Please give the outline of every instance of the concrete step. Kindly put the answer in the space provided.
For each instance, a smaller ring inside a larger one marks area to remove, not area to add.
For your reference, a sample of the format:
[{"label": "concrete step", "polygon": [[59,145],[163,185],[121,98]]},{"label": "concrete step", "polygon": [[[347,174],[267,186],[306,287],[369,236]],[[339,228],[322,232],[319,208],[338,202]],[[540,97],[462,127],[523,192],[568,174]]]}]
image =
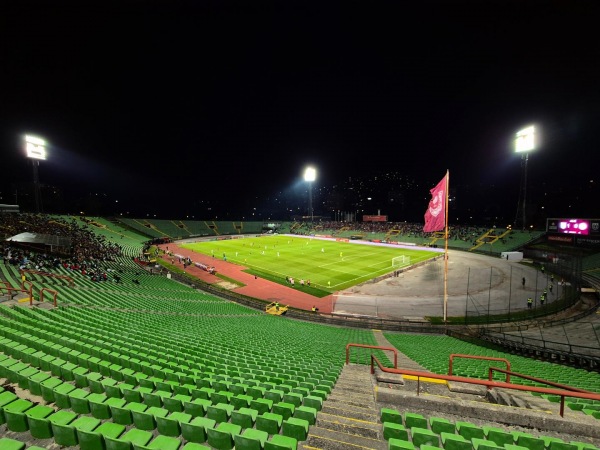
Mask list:
[{"label": "concrete step", "polygon": [[316,449],[339,450],[357,448],[383,450],[387,449],[388,443],[382,438],[382,429],[379,419],[380,411],[375,401],[374,394],[374,378],[370,373],[370,366],[347,365],[342,372],[334,388],[323,405],[322,409],[319,413],[316,424],[310,427],[309,435],[306,441],[299,443],[298,449]]}]

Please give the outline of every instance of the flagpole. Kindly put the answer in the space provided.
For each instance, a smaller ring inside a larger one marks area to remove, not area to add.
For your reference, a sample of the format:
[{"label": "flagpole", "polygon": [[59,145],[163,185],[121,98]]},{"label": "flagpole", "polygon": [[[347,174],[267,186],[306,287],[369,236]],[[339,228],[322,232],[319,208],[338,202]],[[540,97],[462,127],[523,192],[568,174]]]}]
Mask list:
[{"label": "flagpole", "polygon": [[449,170],[447,170],[446,177],[446,183],[445,214],[445,248],[444,259],[445,263],[444,274],[444,309],[443,314],[444,324],[447,320],[447,297],[448,299],[447,290],[448,266],[448,221],[449,191]]}]

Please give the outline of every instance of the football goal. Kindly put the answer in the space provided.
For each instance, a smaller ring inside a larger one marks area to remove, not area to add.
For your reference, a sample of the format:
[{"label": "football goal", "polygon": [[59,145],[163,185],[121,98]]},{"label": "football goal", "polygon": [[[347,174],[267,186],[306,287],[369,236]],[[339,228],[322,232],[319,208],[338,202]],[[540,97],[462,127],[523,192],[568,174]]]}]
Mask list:
[{"label": "football goal", "polygon": [[394,257],[392,260],[392,267],[394,268],[403,267],[409,265],[410,265],[410,256],[406,255],[400,255],[402,256]]}]

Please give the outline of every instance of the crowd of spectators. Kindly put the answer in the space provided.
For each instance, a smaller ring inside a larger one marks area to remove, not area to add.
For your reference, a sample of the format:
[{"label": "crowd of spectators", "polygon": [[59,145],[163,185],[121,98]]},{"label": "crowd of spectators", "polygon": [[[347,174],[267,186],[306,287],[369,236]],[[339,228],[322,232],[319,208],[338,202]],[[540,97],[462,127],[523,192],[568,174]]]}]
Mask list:
[{"label": "crowd of spectators", "polygon": [[[354,231],[358,234],[379,233],[386,234],[391,231],[397,231],[396,235],[409,237],[426,239],[431,238],[432,233],[424,232],[422,223],[395,222],[353,222],[331,221],[321,221],[316,223],[312,228],[310,223],[305,223],[296,227],[294,231],[297,234],[310,234],[319,230],[335,231],[344,230]],[[476,239],[489,230],[489,228],[483,227],[455,225],[449,226],[449,239],[459,240],[475,244]]]},{"label": "crowd of spectators", "polygon": [[[109,278],[102,263],[113,260],[122,255],[122,248],[118,245],[107,240],[104,236],[98,235],[87,225],[83,225],[73,218],[69,220],[43,214],[9,213],[0,215],[0,234],[3,238],[0,242],[0,250],[5,264],[18,265],[20,269],[50,271],[60,265],[69,270],[78,271],[96,281],[105,281]],[[60,254],[50,254],[49,249],[37,245],[33,246],[26,243],[10,241],[10,237],[25,232],[70,238],[70,248],[61,250]]]}]

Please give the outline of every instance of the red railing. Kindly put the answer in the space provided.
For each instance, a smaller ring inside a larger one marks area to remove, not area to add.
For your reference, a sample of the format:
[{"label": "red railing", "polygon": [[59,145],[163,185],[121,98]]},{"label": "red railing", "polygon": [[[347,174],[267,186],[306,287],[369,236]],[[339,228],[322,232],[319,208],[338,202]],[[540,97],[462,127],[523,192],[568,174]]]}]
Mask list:
[{"label": "red railing", "polygon": [[44,292],[47,292],[52,293],[53,297],[53,301],[54,307],[57,307],[57,300],[56,300],[58,292],[54,290],[47,288],[42,288],[40,291],[40,302],[44,302],[43,301]]},{"label": "red railing", "polygon": [[510,371],[511,367],[510,363],[507,359],[503,358],[491,357],[474,355],[458,354],[451,354],[449,360],[449,370],[448,374],[453,376],[453,360],[455,357],[460,358],[482,360],[497,361],[506,363],[507,371],[505,372],[506,376],[506,382],[510,382]]},{"label": "red railing", "polygon": [[[489,388],[493,387],[546,394],[561,396],[561,403],[560,414],[562,418],[564,414],[564,398],[569,397],[580,398],[600,401],[600,394],[587,392],[579,392],[571,388],[571,390],[563,390],[530,386],[526,386],[503,382],[499,382],[488,380],[483,380],[449,375],[445,375],[406,369],[390,368],[384,367],[378,359],[373,355],[371,355],[371,374],[375,373],[375,362],[382,372],[413,376],[417,378],[417,395],[419,395],[420,385],[420,378],[425,378],[436,379],[487,386]],[[513,372],[512,375],[521,375]]]},{"label": "red railing", "polygon": [[65,275],[59,275],[42,271],[33,270],[29,269],[24,269],[20,270],[21,275],[22,275],[26,273],[36,274],[42,276],[60,279],[64,279],[68,281],[69,285],[69,287],[74,287],[74,280],[72,277]]},{"label": "red railing", "polygon": [[351,347],[368,348],[381,350],[392,351],[394,354],[394,368],[398,369],[397,368],[397,360],[398,352],[396,348],[391,347],[373,346],[374,345],[358,344],[351,343],[346,345],[346,365],[349,364],[349,351]]}]

